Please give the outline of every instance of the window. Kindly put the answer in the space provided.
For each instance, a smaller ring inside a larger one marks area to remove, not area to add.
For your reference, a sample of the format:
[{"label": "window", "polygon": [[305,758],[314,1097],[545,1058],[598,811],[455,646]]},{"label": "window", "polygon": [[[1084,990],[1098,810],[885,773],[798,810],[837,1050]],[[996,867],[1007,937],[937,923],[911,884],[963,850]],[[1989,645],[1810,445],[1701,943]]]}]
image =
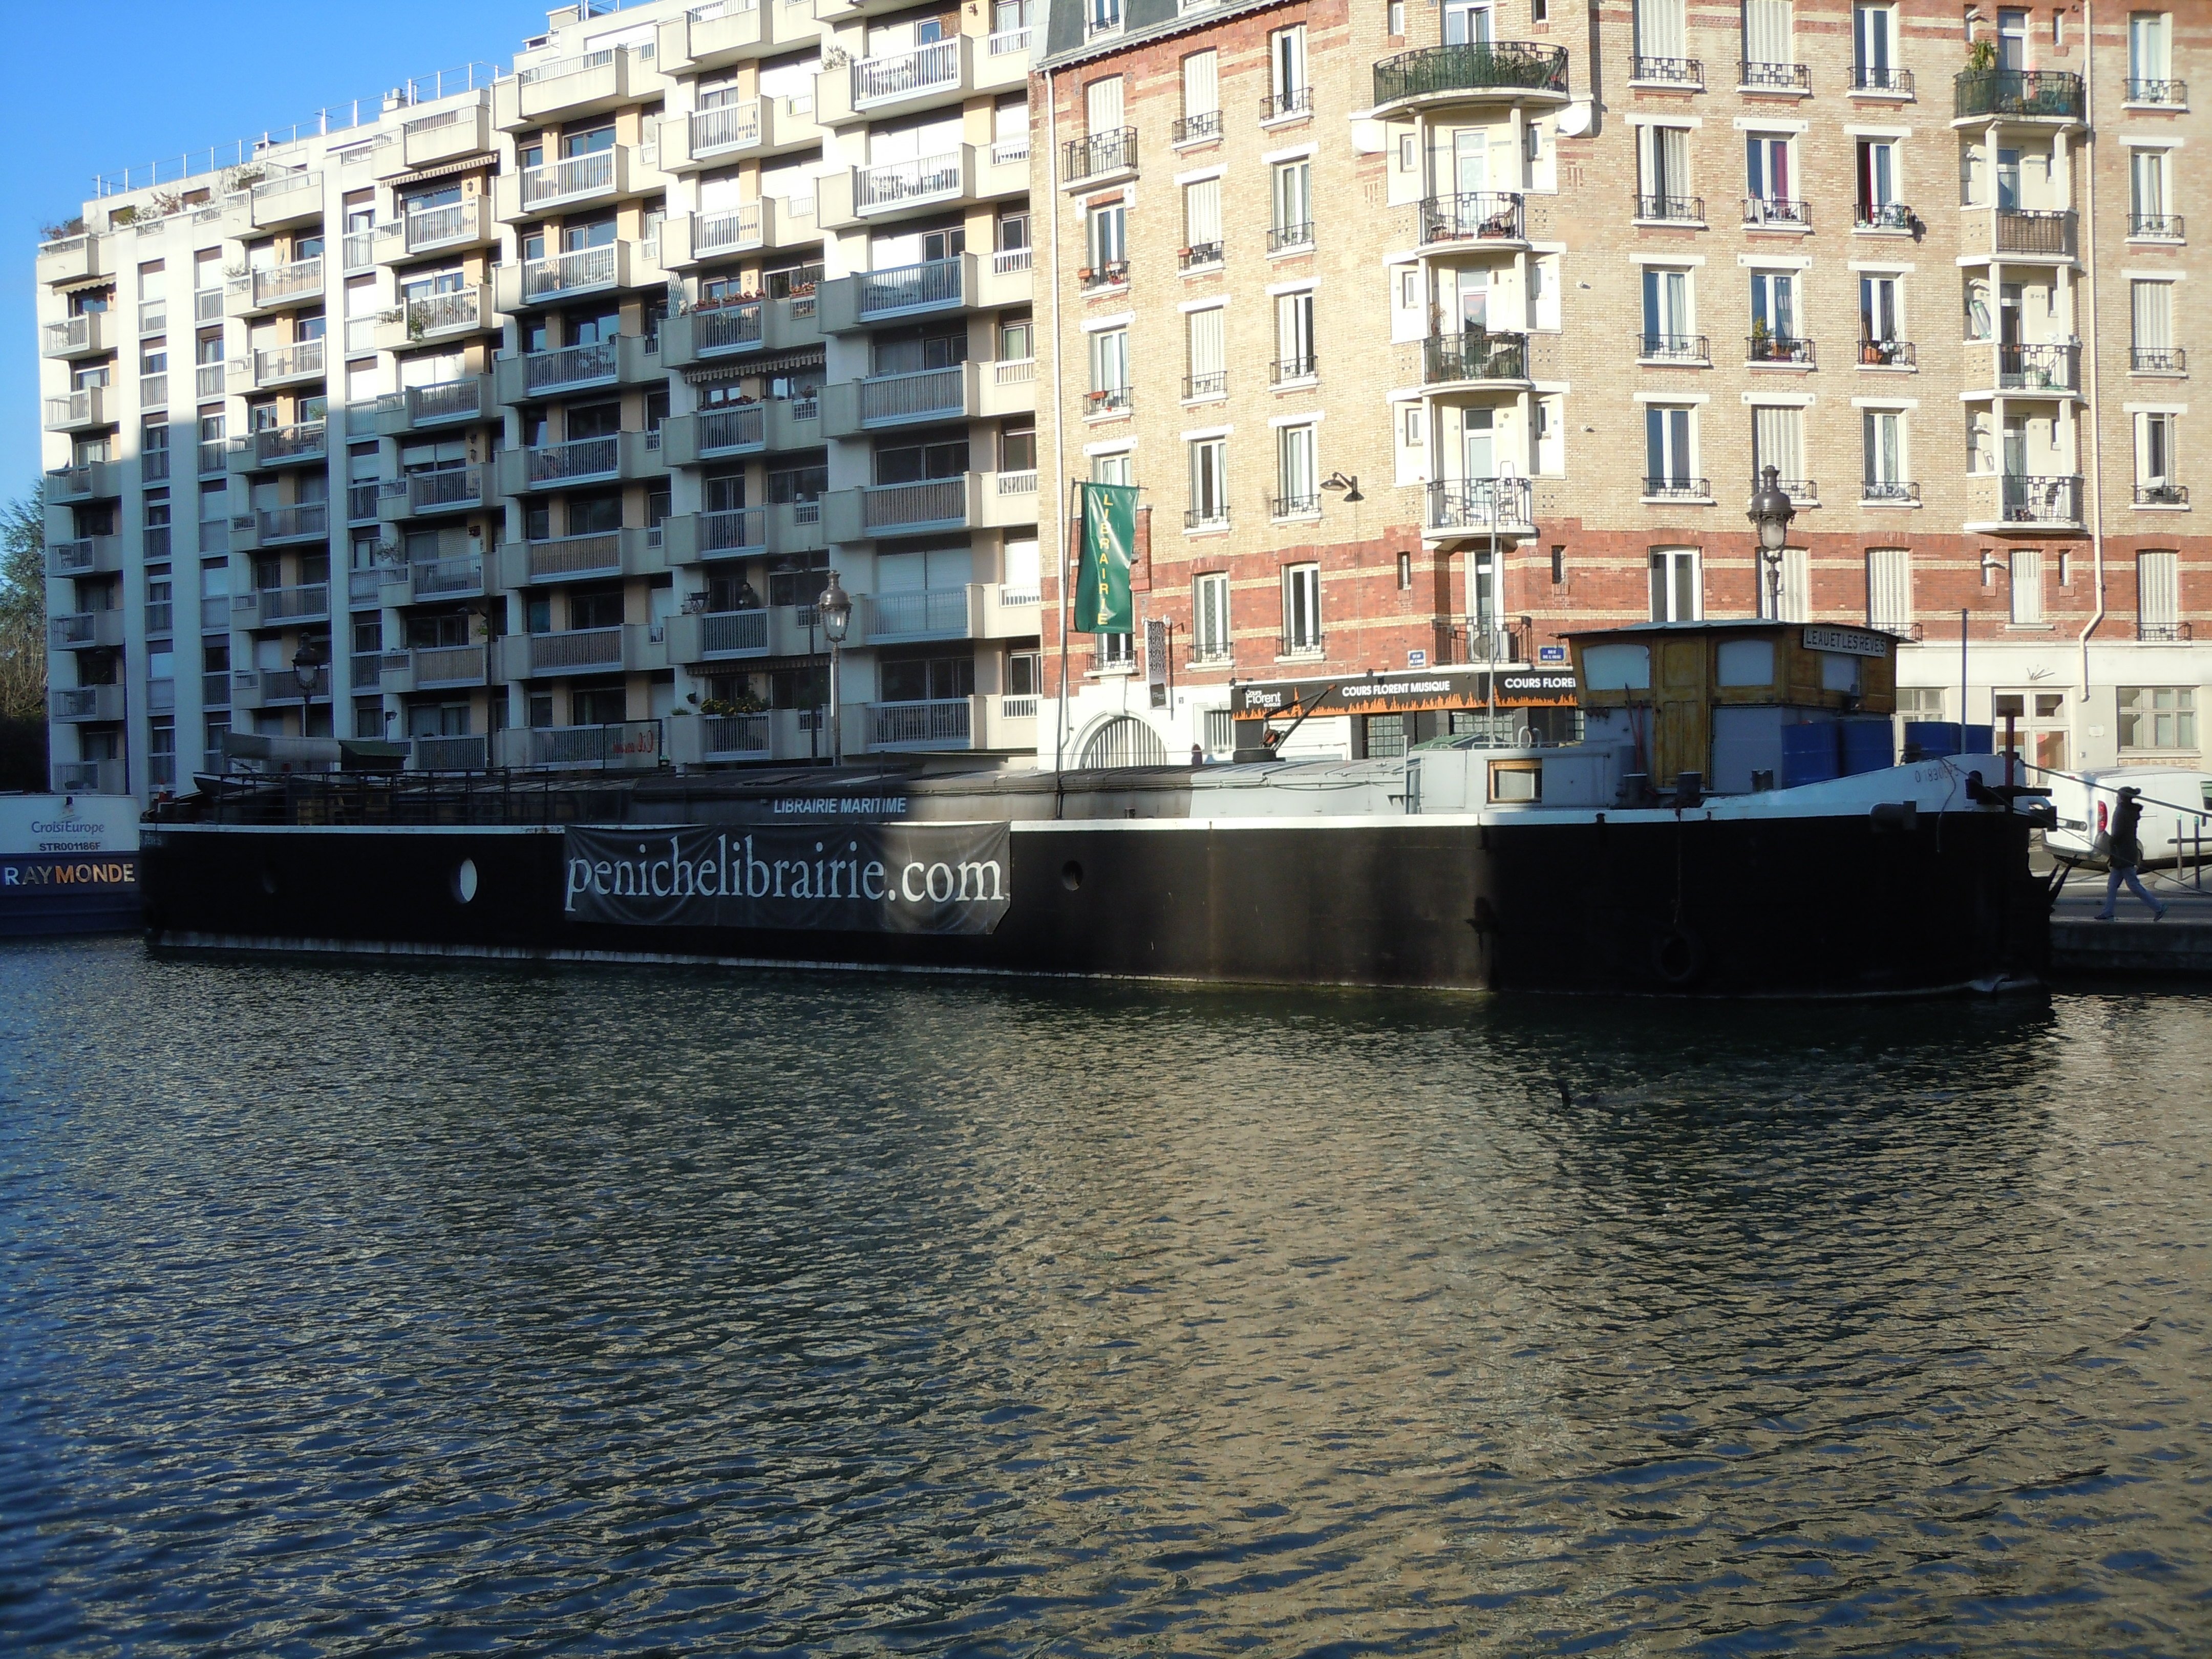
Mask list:
[{"label": "window", "polygon": [[1276,354],[1273,379],[1279,384],[1312,378],[1317,372],[1314,336],[1314,294],[1310,290],[1276,296]]},{"label": "window", "polygon": [[1694,83],[1694,75],[1687,61],[1685,0],[1637,0],[1634,13],[1634,79],[1669,82]]},{"label": "window", "polygon": [[1232,654],[1230,613],[1230,579],[1226,573],[1210,573],[1196,576],[1194,586],[1194,659],[1200,662],[1226,661]]},{"label": "window", "polygon": [[1763,478],[1765,468],[1774,467],[1784,489],[1796,497],[1806,493],[1802,420],[1803,410],[1796,406],[1755,407],[1753,411],[1753,480]]},{"label": "window", "polygon": [[1215,178],[1195,181],[1184,188],[1185,246],[1181,261],[1185,270],[1220,263],[1224,242],[1221,209],[1221,179]]},{"label": "window", "polygon": [[1121,131],[1125,126],[1124,82],[1121,76],[1108,76],[1088,82],[1085,88],[1086,131],[1093,137]]},{"label": "window", "polygon": [[1278,472],[1273,517],[1283,518],[1318,514],[1320,508],[1317,463],[1316,428],[1309,423],[1277,428]]},{"label": "window", "polygon": [[1757,87],[1792,87],[1796,85],[1790,0],[1742,0],[1742,85]]},{"label": "window", "polygon": [[2175,373],[2183,368],[2185,359],[2172,345],[2172,285],[2170,282],[2138,280],[2131,283],[2131,371],[2138,373]]},{"label": "window", "polygon": [[1187,513],[1187,527],[1194,529],[1219,528],[1228,524],[1227,482],[1225,466],[1225,438],[1212,437],[1188,442],[1190,504]]},{"label": "window", "polygon": [[1869,627],[1901,635],[1909,635],[1912,623],[1912,593],[1910,550],[1905,549],[1874,549],[1867,554],[1867,616]]},{"label": "window", "polygon": [[1091,208],[1087,219],[1087,246],[1090,263],[1085,278],[1092,287],[1127,279],[1126,202],[1120,200]]},{"label": "window", "polygon": [[1402,37],[1405,33],[1405,0],[1386,0],[1386,32],[1394,37]]},{"label": "window", "polygon": [[1860,90],[1910,91],[1910,80],[1893,67],[1897,36],[1893,9],[1887,5],[1860,5],[1854,8],[1854,40],[1853,88]]},{"label": "window", "polygon": [[1650,497],[1700,498],[1706,495],[1706,482],[1694,476],[1692,408],[1649,404],[1646,407],[1647,453],[1644,494]]},{"label": "window", "polygon": [[1968,341],[1989,341],[1995,337],[1989,284],[1984,278],[1970,278],[1966,284],[1965,295],[1966,337]]},{"label": "window", "polygon": [[998,464],[1000,473],[1034,473],[1037,469],[1036,431],[1033,414],[1006,417],[998,434]]},{"label": "window", "polygon": [[996,352],[998,361],[1004,362],[1020,362],[1032,361],[1034,356],[1033,323],[1030,314],[1012,314],[1001,319],[998,325]]},{"label": "window", "polygon": [[1692,278],[1690,270],[1645,266],[1643,272],[1643,333],[1639,354],[1647,359],[1682,362],[1703,362],[1707,355],[1702,340],[1697,337],[1692,305]]},{"label": "window", "polygon": [[2027,12],[2023,9],[2001,9],[1998,13],[1997,55],[1996,69],[2008,73],[2024,71],[2029,67],[2027,60]]},{"label": "window", "polygon": [[1096,331],[1091,334],[1091,389],[1086,403],[1086,414],[1103,414],[1126,411],[1129,406],[1127,331],[1125,327]]},{"label": "window", "polygon": [[2170,19],[2163,13],[2136,12],[2129,17],[2129,69],[2127,100],[2140,103],[2179,103],[2184,96],[2179,87],[2170,80]]},{"label": "window", "polygon": [[1273,170],[1273,217],[1269,241],[1270,252],[1310,246],[1314,239],[1310,193],[1310,160],[1301,159],[1277,164]]},{"label": "window", "polygon": [[1093,635],[1095,667],[1098,670],[1127,671],[1133,665],[1133,635],[1108,633]]},{"label": "window", "polygon": [[1188,313],[1186,324],[1188,353],[1184,398],[1188,400],[1213,398],[1226,395],[1224,308],[1215,307]]},{"label": "window", "polygon": [[2123,750],[2194,750],[2197,747],[2194,714],[2195,687],[2123,687],[2118,689],[2119,743]]},{"label": "window", "polygon": [[1751,331],[1750,357],[1753,362],[1809,362],[1806,342],[1797,337],[1795,321],[1797,277],[1793,270],[1754,270],[1751,274]]},{"label": "window", "polygon": [[1807,222],[1806,205],[1794,197],[1794,143],[1788,135],[1751,133],[1746,136],[1747,175],[1746,223],[1802,226]]},{"label": "window", "polygon": [[1651,620],[1657,622],[1681,622],[1699,620],[1702,616],[1701,574],[1698,550],[1693,548],[1654,549],[1651,554]]},{"label": "window", "polygon": [[1862,274],[1859,283],[1861,363],[1875,367],[1910,362],[1910,358],[1898,349],[1901,343],[1899,280],[1893,276]]},{"label": "window", "polygon": [[1284,616],[1284,654],[1318,654],[1323,647],[1321,611],[1320,566],[1316,562],[1285,567],[1282,578]]},{"label": "window", "polygon": [[1898,199],[1898,149],[1893,140],[1862,138],[1856,143],[1857,196],[1856,222],[1860,229],[1911,230],[1911,214]]},{"label": "window", "polygon": [[1402,550],[1397,556],[1397,586],[1401,592],[1410,591],[1413,586],[1413,559],[1410,552]]},{"label": "window", "polygon": [[1870,409],[1863,411],[1863,499],[1869,501],[1905,501],[1913,499],[1913,489],[1907,475],[1905,444],[1905,416],[1902,410]]},{"label": "window", "polygon": [[2010,595],[2009,620],[2013,625],[2031,626],[2042,624],[2044,618],[2044,578],[2042,556],[2039,550],[2014,550],[2010,556]]},{"label": "window", "polygon": [[1638,139],[1640,179],[1638,217],[1650,220],[1702,221],[1703,203],[1690,195],[1688,131],[1684,128],[1647,125],[1641,128]]},{"label": "window", "polygon": [[1307,40],[1305,27],[1302,24],[1272,33],[1268,39],[1273,114],[1280,115],[1310,110],[1310,98],[1307,69]]},{"label": "window", "polygon": [[2164,148],[2139,148],[2130,151],[2130,236],[2166,240],[2179,239],[2182,222],[2172,211],[2171,152]]},{"label": "window", "polygon": [[2136,501],[2144,505],[2181,505],[2186,502],[2186,492],[2176,483],[2177,445],[2177,416],[2172,412],[2140,412],[2136,415]]},{"label": "window", "polygon": [[1221,127],[1218,101],[1218,59],[1216,52],[1210,50],[1191,54],[1182,60],[1182,113],[1172,135],[1175,143],[1184,143],[1219,137]]},{"label": "window", "polygon": [[1493,18],[1491,0],[1443,0],[1443,39],[1446,45],[1486,45],[1493,39]]},{"label": "window", "polygon": [[2136,555],[2137,638],[2145,641],[2163,642],[2180,640],[2178,554],[2172,550],[2146,550]]}]

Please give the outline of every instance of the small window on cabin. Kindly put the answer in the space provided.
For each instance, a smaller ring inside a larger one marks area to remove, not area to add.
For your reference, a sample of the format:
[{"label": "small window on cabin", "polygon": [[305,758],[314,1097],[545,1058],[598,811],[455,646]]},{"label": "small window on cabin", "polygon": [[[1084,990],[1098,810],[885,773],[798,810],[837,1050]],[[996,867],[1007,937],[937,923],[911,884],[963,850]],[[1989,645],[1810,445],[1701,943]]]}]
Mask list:
[{"label": "small window on cabin", "polygon": [[1491,763],[1489,799],[1492,802],[1518,802],[1533,803],[1541,800],[1541,761],[1508,761]]},{"label": "small window on cabin", "polygon": [[1820,653],[1823,690],[1857,695],[1862,690],[1861,672],[1862,659],[1856,656],[1840,653]]},{"label": "small window on cabin", "polygon": [[1717,649],[1717,684],[1723,687],[1771,687],[1775,678],[1774,644],[1771,638],[1723,641]]},{"label": "small window on cabin", "polygon": [[1650,647],[1640,643],[1609,643],[1589,646],[1583,653],[1583,666],[1588,689],[1594,690],[1649,690],[1650,684]]}]

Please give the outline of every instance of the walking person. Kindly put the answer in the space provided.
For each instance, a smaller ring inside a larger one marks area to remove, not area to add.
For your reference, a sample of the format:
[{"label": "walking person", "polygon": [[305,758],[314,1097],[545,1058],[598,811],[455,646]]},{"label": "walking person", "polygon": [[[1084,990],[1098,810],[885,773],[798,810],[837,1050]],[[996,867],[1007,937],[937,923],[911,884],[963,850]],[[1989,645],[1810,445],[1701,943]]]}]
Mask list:
[{"label": "walking person", "polygon": [[2108,875],[2106,896],[2096,920],[2107,921],[2114,920],[2117,898],[2123,884],[2154,912],[2155,919],[2164,920],[2167,908],[2143,887],[2137,873],[2142,857],[2139,827],[2142,813],[2139,789],[2125,786],[2118,792],[2118,802],[2108,830]]}]

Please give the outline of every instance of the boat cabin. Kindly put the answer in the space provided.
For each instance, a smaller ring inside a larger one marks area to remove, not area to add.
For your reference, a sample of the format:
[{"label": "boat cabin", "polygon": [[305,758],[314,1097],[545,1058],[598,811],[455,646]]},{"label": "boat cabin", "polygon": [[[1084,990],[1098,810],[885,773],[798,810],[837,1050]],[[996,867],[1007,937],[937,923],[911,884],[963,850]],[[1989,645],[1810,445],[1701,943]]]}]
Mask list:
[{"label": "boat cabin", "polygon": [[1623,747],[1629,793],[1745,793],[1820,781],[1894,765],[1895,636],[1879,630],[1759,619],[1638,624],[1569,635],[1584,717],[1585,742]]}]

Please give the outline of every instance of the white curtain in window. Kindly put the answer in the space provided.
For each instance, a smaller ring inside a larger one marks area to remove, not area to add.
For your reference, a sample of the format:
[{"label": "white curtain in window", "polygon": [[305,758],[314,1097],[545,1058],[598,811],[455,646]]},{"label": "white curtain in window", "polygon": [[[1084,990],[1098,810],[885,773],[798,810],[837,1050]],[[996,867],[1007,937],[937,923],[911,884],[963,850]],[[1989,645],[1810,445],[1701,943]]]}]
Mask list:
[{"label": "white curtain in window", "polygon": [[1744,60],[1753,64],[1784,64],[1794,62],[1790,0],[1744,0],[1743,18]]},{"label": "white curtain in window", "polygon": [[1220,186],[1218,178],[1199,181],[1186,186],[1185,193],[1187,245],[1194,247],[1223,242]]},{"label": "white curtain in window", "polygon": [[1635,55],[1643,58],[1680,59],[1687,57],[1684,0],[1637,0],[1635,16]]},{"label": "white curtain in window", "polygon": [[1868,618],[1870,627],[1903,633],[1911,623],[1911,601],[1910,551],[1905,549],[1875,549],[1868,554]]},{"label": "white curtain in window", "polygon": [[1217,112],[1218,106],[1217,52],[1210,50],[1192,54],[1182,60],[1182,114],[1187,118]]},{"label": "white curtain in window", "polygon": [[2137,556],[2137,582],[2139,620],[2148,629],[2172,629],[2179,621],[2178,554],[2172,550],[2141,552]]},{"label": "white curtain in window", "polygon": [[1087,131],[1094,135],[1121,129],[1124,125],[1123,78],[1119,76],[1110,76],[1090,82],[1085,88],[1085,100]]},{"label": "white curtain in window", "polygon": [[1225,370],[1224,310],[1220,307],[1188,313],[1189,374],[1194,378],[1223,374]]},{"label": "white curtain in window", "polygon": [[2171,349],[2171,283],[2154,281],[2136,281],[2131,285],[2133,343],[2138,350],[2164,350]]},{"label": "white curtain in window", "polygon": [[1802,441],[1802,410],[1795,407],[1758,407],[1754,409],[1754,474],[1762,477],[1765,467],[1774,466],[1784,482],[1804,479]]}]

